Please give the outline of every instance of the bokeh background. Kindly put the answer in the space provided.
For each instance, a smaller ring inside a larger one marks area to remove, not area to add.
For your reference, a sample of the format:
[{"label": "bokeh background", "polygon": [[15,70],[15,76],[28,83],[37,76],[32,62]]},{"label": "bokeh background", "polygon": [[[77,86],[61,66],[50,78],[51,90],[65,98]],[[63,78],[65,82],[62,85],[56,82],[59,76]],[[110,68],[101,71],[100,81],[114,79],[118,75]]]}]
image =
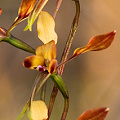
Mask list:
[{"label": "bokeh background", "polygon": [[[72,55],[73,51],[78,47],[86,45],[91,37],[97,35],[109,32],[117,29],[117,33],[113,43],[108,49],[98,52],[91,52],[83,54],[79,56],[65,66],[63,77],[68,89],[70,96],[70,105],[67,120],[76,120],[81,113],[89,109],[100,107],[109,107],[110,111],[106,119],[107,120],[120,120],[120,0],[80,0],[81,4],[81,12],[78,30],[74,39],[69,56]],[[33,83],[35,78],[38,73],[37,71],[27,69],[22,66],[22,62],[26,56],[32,55],[31,54],[18,49],[6,43],[0,43],[0,120],[15,120],[19,114],[29,98]],[[56,31],[59,37],[57,47],[57,59],[60,60],[62,53],[70,28],[75,12],[75,4],[70,0],[63,0],[62,4],[56,18]],[[0,6],[3,10],[2,14],[0,17],[0,26],[8,29],[13,22],[16,16],[21,0],[0,0]],[[32,32],[27,31],[23,32],[24,27],[26,26],[27,22],[25,21],[18,25],[11,33],[16,37],[26,42],[35,48],[39,45],[42,45],[42,42],[38,39],[37,35],[36,26],[36,22],[34,23]],[[51,120],[59,120],[63,109],[63,97],[59,92],[58,94],[52,114]],[[43,10],[48,11],[52,15],[55,7],[56,0],[50,0]],[[46,102],[48,106],[49,97],[52,90],[53,84],[50,79],[47,84],[47,89]],[[22,120],[26,120],[25,116]],[[35,98],[38,99],[39,95]]]}]

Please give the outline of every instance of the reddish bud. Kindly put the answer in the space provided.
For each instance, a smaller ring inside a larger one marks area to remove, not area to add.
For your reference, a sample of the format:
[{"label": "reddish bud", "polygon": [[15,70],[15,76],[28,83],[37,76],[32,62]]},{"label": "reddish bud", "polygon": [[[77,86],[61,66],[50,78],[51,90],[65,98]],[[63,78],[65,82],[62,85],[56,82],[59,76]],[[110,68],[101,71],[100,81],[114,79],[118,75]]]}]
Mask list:
[{"label": "reddish bud", "polygon": [[81,48],[77,48],[74,52],[74,56],[76,56],[82,53],[84,53],[88,51],[97,51],[105,49],[109,47],[113,41],[116,33],[115,29],[114,31],[111,32],[106,34],[95,36],[91,38],[89,42],[86,46]]},{"label": "reddish bud", "polygon": [[81,115],[80,116],[77,120],[104,120],[109,110],[109,108],[104,107],[102,108],[92,109],[85,112]]}]

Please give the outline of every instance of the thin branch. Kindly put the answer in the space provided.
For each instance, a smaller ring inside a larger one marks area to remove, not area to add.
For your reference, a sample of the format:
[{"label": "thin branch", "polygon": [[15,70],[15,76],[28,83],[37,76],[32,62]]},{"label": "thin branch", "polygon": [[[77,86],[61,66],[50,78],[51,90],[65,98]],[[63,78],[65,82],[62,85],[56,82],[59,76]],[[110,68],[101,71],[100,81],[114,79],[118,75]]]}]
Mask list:
[{"label": "thin branch", "polygon": [[[80,12],[80,5],[79,0],[72,0],[75,2],[76,6],[76,14],[73,21],[69,34],[66,44],[64,48],[65,48],[63,52],[61,62],[67,61],[66,60],[67,58],[72,44],[73,40],[74,37],[77,29],[79,20]],[[58,74],[62,74],[65,64],[63,65],[59,68],[60,73]]]},{"label": "thin branch", "polygon": [[[67,42],[66,43],[65,49],[64,49],[61,61],[62,62],[66,61],[68,54],[70,50],[71,45],[73,41],[73,39],[75,35],[78,25],[80,12],[80,5],[79,0],[72,0],[75,1],[76,7],[76,14],[71,27]],[[50,100],[49,109],[48,116],[48,120],[49,120],[52,110],[56,96],[58,92],[58,89],[56,85],[54,85]],[[67,115],[69,104],[69,99],[65,99],[65,101],[63,113],[61,119],[61,120],[65,120],[65,119]],[[63,71],[65,65],[62,65],[59,69],[59,74],[62,75]],[[59,0],[56,2],[59,4],[58,2],[60,2],[63,0]],[[55,14],[58,12],[55,12],[54,15],[56,16]]]},{"label": "thin branch", "polygon": [[47,80],[43,85],[41,89],[40,99],[43,101],[45,101],[45,96],[46,90]]},{"label": "thin branch", "polygon": [[58,11],[61,5],[62,1],[63,0],[57,0],[56,7],[55,12],[54,10],[53,18],[55,19]]},{"label": "thin branch", "polygon": [[37,84],[38,83],[40,79],[43,74],[43,72],[41,73],[39,73],[35,79],[32,90],[30,98],[30,105],[35,95],[35,92]]}]

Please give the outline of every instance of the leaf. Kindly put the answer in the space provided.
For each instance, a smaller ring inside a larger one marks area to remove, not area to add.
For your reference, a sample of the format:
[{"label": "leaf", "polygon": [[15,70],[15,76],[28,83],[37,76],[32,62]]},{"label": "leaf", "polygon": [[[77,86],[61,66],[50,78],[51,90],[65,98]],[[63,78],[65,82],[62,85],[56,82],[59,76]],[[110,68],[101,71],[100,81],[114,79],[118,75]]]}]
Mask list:
[{"label": "leaf", "polygon": [[81,115],[80,116],[77,120],[104,120],[109,110],[109,108],[103,107],[104,108],[92,109],[85,112]]},{"label": "leaf", "polygon": [[53,75],[52,73],[50,77],[52,78],[52,79],[54,83],[58,88],[62,94],[64,98],[64,99],[68,99],[69,97],[69,95],[65,84],[63,80],[59,74],[53,73]]},{"label": "leaf", "polygon": [[6,35],[7,30],[5,30],[5,29],[0,27],[0,42],[6,42],[17,48],[21,49],[28,52],[35,54],[35,50],[30,46],[24,42],[16,38],[10,34]]},{"label": "leaf", "polygon": [[19,116],[18,116],[16,120],[20,120],[25,114],[26,113],[29,106],[28,105],[30,104],[27,103],[24,107],[22,111]]},{"label": "leaf", "polygon": [[106,34],[95,36],[91,38],[89,42],[86,46],[81,48],[77,48],[74,52],[73,55],[76,56],[82,53],[84,53],[88,51],[97,51],[105,49],[109,47],[113,41],[116,33],[115,29],[114,31],[111,32]]},{"label": "leaf", "polygon": [[55,22],[53,18],[50,14],[45,11],[41,11],[41,12],[38,18],[37,25],[38,36],[41,41],[45,44],[52,40],[56,41],[54,42],[57,43],[57,35],[55,31]]}]

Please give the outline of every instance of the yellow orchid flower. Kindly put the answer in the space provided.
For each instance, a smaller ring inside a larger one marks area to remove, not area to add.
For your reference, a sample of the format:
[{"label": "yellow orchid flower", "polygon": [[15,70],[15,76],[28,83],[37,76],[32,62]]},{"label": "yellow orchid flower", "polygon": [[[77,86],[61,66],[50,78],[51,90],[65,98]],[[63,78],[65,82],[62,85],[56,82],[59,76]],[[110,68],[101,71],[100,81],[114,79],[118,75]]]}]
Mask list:
[{"label": "yellow orchid flower", "polygon": [[91,51],[97,51],[105,49],[109,47],[114,39],[116,32],[117,31],[112,31],[112,32],[105,34],[92,37],[89,42],[85,47],[75,49],[74,53],[73,54],[70,58],[65,61],[61,63],[57,66],[56,53],[56,45],[54,40],[51,41],[43,45],[38,47],[36,50],[36,55],[33,55],[26,58],[23,63],[24,66],[31,69],[36,69],[40,71],[44,71],[46,70],[50,73],[52,73],[56,71],[56,69],[57,69],[62,65],[67,62],[79,55],[86,52]]},{"label": "yellow orchid flower", "polygon": [[26,68],[39,70],[40,71],[45,71],[45,70],[49,72],[50,73],[51,73],[55,72],[57,64],[56,55],[56,45],[54,40],[53,40],[49,42],[48,43],[38,47],[36,50],[36,55],[28,56],[30,57],[25,58],[23,62],[23,66],[27,67]]},{"label": "yellow orchid flower", "polygon": [[46,120],[48,117],[48,110],[46,105],[43,101],[39,100],[37,101],[32,101],[31,104],[31,116],[32,120]]}]

